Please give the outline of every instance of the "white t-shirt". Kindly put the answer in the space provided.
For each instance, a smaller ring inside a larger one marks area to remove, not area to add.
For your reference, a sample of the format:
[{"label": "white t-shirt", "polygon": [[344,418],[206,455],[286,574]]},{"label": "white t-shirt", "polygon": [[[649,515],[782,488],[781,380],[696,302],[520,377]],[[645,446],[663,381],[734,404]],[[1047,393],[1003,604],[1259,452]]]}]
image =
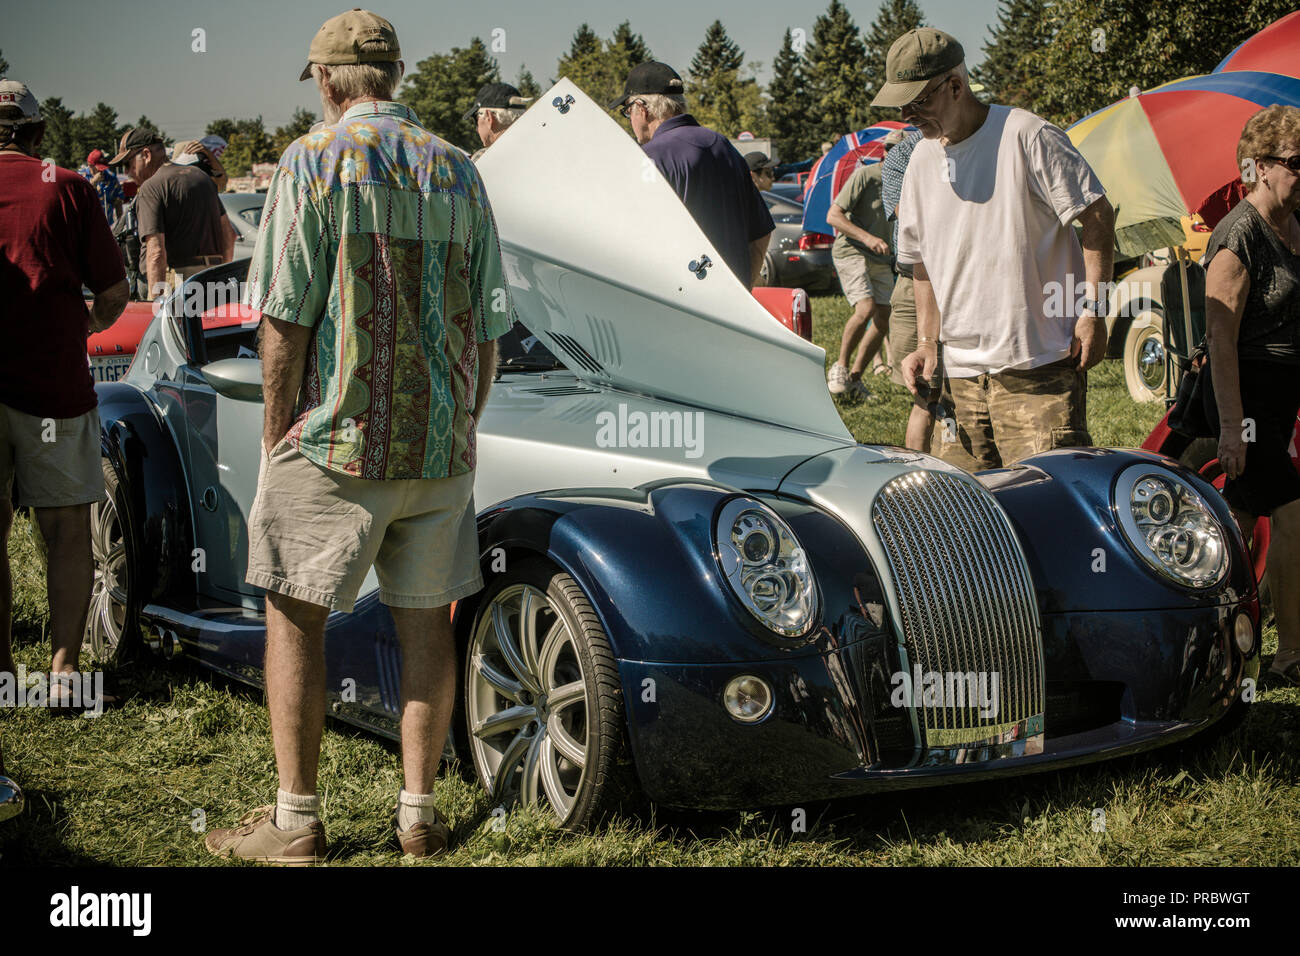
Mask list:
[{"label": "white t-shirt", "polygon": [[939,305],[945,372],[955,378],[1044,365],[1067,357],[1085,282],[1082,248],[1070,223],[1105,192],[1095,174],[1062,130],[1026,110],[991,105],[986,121],[973,135],[950,147],[927,137],[916,144],[906,172],[899,209],[898,262],[909,264],[924,263]]}]

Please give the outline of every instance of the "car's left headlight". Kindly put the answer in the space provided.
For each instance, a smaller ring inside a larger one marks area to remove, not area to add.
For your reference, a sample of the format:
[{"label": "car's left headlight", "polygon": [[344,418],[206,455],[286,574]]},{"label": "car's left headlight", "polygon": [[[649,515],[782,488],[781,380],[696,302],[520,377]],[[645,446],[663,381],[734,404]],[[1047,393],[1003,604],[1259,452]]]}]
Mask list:
[{"label": "car's left headlight", "polygon": [[817,620],[818,596],[813,574],[795,533],[771,508],[753,498],[739,497],[729,500],[720,510],[714,529],[716,555],[725,577],[742,604],[763,624],[781,636],[793,638],[806,634]]},{"label": "car's left headlight", "polygon": [[1139,464],[1122,472],[1116,485],[1114,506],[1126,535],[1136,550],[1155,570],[1183,585],[1199,588],[1211,588],[1222,579],[1228,568],[1227,536],[1221,524],[1200,493],[1170,472]]}]

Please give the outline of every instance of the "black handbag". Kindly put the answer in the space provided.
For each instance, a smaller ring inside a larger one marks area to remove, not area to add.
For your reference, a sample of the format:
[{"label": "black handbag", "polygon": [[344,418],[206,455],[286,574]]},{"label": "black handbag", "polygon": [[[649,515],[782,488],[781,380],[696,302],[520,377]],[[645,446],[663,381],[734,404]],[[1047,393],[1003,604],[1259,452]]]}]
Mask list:
[{"label": "black handbag", "polygon": [[1218,413],[1207,349],[1202,344],[1185,365],[1180,359],[1178,364],[1182,370],[1182,375],[1175,399],[1168,416],[1168,425],[1174,432],[1189,438],[1218,437]]}]

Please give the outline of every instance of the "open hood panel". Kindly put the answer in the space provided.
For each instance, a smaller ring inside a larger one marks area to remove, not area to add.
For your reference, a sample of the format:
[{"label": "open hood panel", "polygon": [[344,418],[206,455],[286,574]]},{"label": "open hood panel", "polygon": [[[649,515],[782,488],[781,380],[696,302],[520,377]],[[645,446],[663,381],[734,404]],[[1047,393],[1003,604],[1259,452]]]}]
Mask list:
[{"label": "open hood panel", "polygon": [[[824,382],[824,352],[776,322],[731,272],[646,154],[606,112],[567,79],[561,79],[478,160],[498,226],[516,314],[577,375],[592,382],[852,441],[832,403]],[[688,266],[706,255],[713,262],[700,279]]]}]

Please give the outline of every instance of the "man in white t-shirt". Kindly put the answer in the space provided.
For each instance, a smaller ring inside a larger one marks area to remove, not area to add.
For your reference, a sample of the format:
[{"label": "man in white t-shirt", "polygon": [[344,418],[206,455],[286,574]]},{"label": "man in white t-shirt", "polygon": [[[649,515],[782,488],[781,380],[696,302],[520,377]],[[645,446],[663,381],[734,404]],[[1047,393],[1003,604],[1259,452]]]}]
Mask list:
[{"label": "man in white t-shirt", "polygon": [[[887,58],[887,81],[871,105],[900,107],[903,120],[918,127],[925,138],[915,146],[904,180],[899,218],[898,262],[912,266],[918,321],[918,349],[902,361],[904,381],[918,395],[941,379],[955,417],[935,423],[940,457],[971,471],[1006,466],[1052,448],[1092,444],[1086,427],[1086,370],[1101,361],[1106,350],[1105,307],[1097,295],[1111,281],[1114,213],[1095,174],[1060,129],[1026,110],[981,104],[971,92],[961,44],[943,31],[919,27],[894,41]],[[1082,224],[1082,242],[1070,224],[1077,219]],[[939,369],[939,341],[943,341],[943,369]]]}]

